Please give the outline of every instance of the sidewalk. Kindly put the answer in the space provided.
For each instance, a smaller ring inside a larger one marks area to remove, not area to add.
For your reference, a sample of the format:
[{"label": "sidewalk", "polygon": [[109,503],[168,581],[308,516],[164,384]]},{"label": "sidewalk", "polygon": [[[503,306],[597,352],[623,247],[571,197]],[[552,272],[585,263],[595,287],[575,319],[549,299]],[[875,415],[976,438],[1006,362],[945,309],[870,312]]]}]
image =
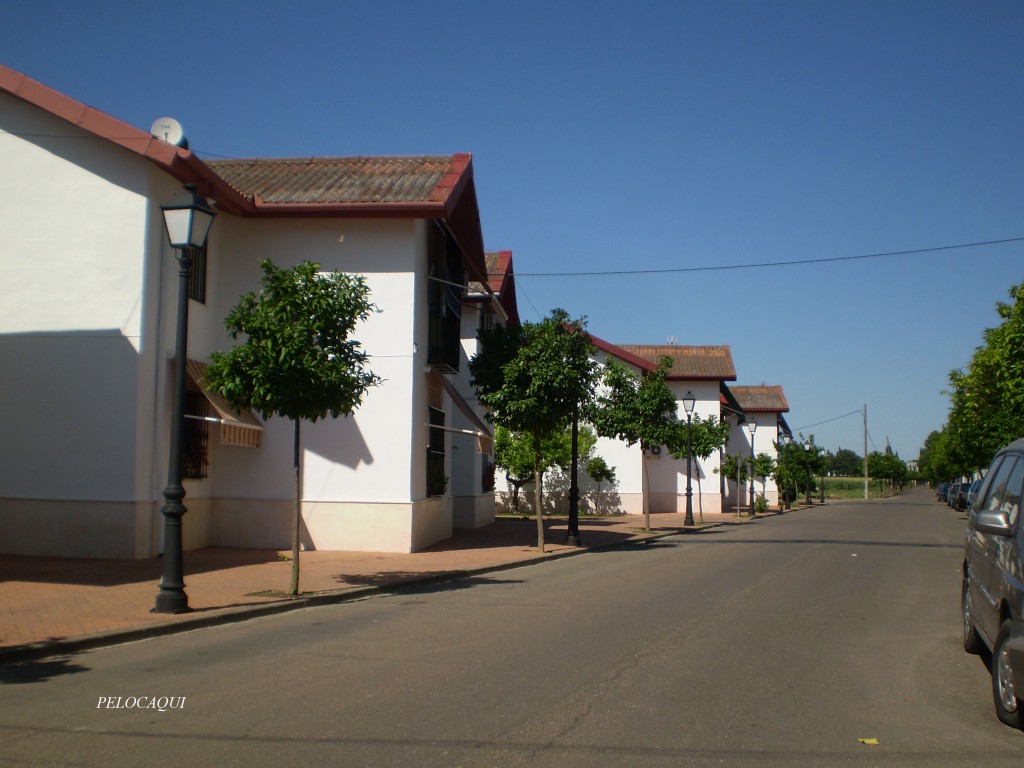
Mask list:
[{"label": "sidewalk", "polygon": [[161,575],[161,560],[94,560],[0,555],[0,664],[67,653],[305,607],[352,599],[403,583],[441,580],[512,567],[607,548],[630,541],[701,530],[737,520],[735,515],[704,515],[704,524],[685,529],[682,514],[651,514],[651,533],[643,533],[643,516],[579,520],[582,548],[565,545],[566,520],[548,521],[544,555],[536,549],[536,522],[504,518],[477,530],[456,530],[454,537],[422,551],[410,554],[310,551],[301,554],[300,598],[289,598],[284,594],[290,583],[290,552],[212,548],[184,553],[185,584],[191,612],[174,616],[151,613]]}]

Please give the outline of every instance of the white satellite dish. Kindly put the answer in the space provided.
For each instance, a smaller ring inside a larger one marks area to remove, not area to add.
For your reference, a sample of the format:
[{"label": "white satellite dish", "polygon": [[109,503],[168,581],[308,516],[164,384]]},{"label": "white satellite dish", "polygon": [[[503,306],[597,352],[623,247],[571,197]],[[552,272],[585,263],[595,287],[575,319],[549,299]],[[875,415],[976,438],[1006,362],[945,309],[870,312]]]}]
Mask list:
[{"label": "white satellite dish", "polygon": [[183,129],[176,119],[168,117],[162,117],[155,120],[151,127],[151,134],[155,137],[175,146],[182,146],[187,147],[187,141],[184,136]]}]

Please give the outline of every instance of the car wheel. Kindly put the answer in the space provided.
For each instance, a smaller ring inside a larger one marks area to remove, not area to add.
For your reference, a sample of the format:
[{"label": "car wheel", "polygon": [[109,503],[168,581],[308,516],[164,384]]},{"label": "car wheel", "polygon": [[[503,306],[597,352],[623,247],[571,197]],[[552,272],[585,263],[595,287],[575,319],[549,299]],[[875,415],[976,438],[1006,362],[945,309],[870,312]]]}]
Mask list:
[{"label": "car wheel", "polygon": [[973,621],[972,608],[972,601],[969,580],[966,576],[963,580],[962,595],[963,644],[966,652],[972,654],[980,654],[983,649],[983,645]]},{"label": "car wheel", "polygon": [[1013,682],[1012,670],[1008,648],[1010,622],[1003,623],[994,646],[991,665],[993,694],[997,715],[1002,723],[1020,730],[1024,725],[1024,718],[1022,718],[1022,702],[1017,697]]}]

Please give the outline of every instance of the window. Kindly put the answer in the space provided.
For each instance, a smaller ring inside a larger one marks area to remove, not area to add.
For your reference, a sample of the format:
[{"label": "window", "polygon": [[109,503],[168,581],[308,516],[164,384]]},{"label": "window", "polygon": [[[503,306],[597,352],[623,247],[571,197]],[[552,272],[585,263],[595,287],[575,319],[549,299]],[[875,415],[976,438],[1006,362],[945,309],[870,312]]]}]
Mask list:
[{"label": "window", "polygon": [[481,326],[480,331],[487,332],[493,331],[497,324],[497,317],[495,312],[489,308],[485,308],[482,312],[481,317]]},{"label": "window", "polygon": [[985,485],[985,498],[976,506],[980,510],[990,512],[1002,512],[1006,514],[1010,525],[1014,524],[1019,510],[1022,472],[1024,472],[1024,463],[1009,454],[1001,462],[998,467],[991,470]]},{"label": "window", "polygon": [[461,348],[460,336],[462,300],[465,287],[465,280],[461,252],[454,240],[443,226],[435,222],[430,228],[428,234],[428,284],[429,340],[428,363],[447,373],[459,372]]},{"label": "window", "polygon": [[445,412],[437,408],[429,407],[428,412],[427,473],[426,483],[428,496],[442,496],[446,492],[448,479],[445,473]]},{"label": "window", "polygon": [[191,260],[191,269],[189,282],[188,297],[193,300],[199,303],[205,303],[206,272],[207,254],[207,247],[205,245],[199,248],[189,249]]},{"label": "window", "polygon": [[1024,491],[1024,460],[1018,460],[1015,465],[1003,490],[1000,507],[1000,511],[1005,514],[1009,525],[1013,527],[1016,523],[1020,509],[1022,491]]},{"label": "window", "polygon": [[207,477],[208,462],[209,422],[204,419],[209,416],[209,405],[205,396],[199,390],[185,389],[185,413],[191,415],[184,419],[184,430],[182,436],[182,475],[184,479],[203,479]]}]

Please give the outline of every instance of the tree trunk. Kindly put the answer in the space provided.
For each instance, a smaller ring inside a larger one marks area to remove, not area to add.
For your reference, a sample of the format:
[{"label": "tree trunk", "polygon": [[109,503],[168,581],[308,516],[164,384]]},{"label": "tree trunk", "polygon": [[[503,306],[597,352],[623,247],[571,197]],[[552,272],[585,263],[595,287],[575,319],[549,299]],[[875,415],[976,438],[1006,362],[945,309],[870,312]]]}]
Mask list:
[{"label": "tree trunk", "polygon": [[534,440],[535,456],[534,473],[536,480],[535,507],[535,511],[537,523],[538,545],[538,549],[541,553],[545,552],[545,542],[542,512],[542,497],[543,477],[541,465],[541,440],[539,434],[534,434]]},{"label": "tree trunk", "polygon": [[700,467],[699,462],[695,459],[693,462],[697,469],[698,497],[698,512],[700,524],[703,524],[702,493],[702,487]]},{"label": "tree trunk", "polygon": [[507,471],[506,473],[506,482],[513,486],[513,500],[514,512],[518,514],[519,510],[519,501],[520,483],[514,479],[512,477]]},{"label": "tree trunk", "polygon": [[299,592],[300,551],[301,499],[300,452],[300,419],[294,419],[294,439],[293,462],[294,476],[293,480],[294,502],[292,538],[292,563],[290,595],[297,596]]},{"label": "tree trunk", "polygon": [[645,522],[645,531],[651,531],[650,514],[649,485],[647,451],[643,448],[641,452],[642,460],[642,504]]}]

